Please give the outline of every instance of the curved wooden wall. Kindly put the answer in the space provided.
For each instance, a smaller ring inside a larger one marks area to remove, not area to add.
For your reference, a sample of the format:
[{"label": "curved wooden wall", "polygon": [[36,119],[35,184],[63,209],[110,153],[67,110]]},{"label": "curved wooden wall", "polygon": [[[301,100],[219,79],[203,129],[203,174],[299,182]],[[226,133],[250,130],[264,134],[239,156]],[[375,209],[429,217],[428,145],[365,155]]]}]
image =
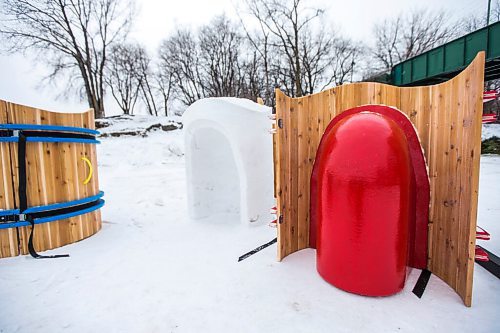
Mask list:
[{"label": "curved wooden wall", "polygon": [[460,295],[467,306],[471,306],[477,208],[481,132],[482,98],[485,54],[481,51],[469,66],[459,75],[447,82],[433,86],[413,87],[398,87],[375,83],[358,83],[340,86],[315,94],[299,98],[291,98],[276,90],[276,112],[283,125],[277,132],[277,143],[275,159],[276,169],[276,190],[278,205],[278,214],[283,216],[278,228],[278,260],[296,251],[309,247],[309,200],[310,178],[317,148],[324,131],[332,118],[348,109],[367,104],[381,104],[395,107],[408,115],[418,132],[428,165],[431,190],[428,247],[428,269],[447,283]]},{"label": "curved wooden wall", "polygon": [[[95,144],[70,143],[39,143],[29,142],[27,146],[26,154],[27,168],[27,185],[28,207],[71,201],[95,195],[99,192],[98,183],[96,148]],[[101,228],[101,220],[100,209],[90,213],[62,220],[35,225],[34,242],[35,249],[40,252],[55,248],[81,240],[94,234]],[[54,125],[81,127],[95,129],[93,110],[82,113],[71,114],[50,112],[0,100],[0,123]],[[19,200],[17,192],[18,183],[17,160],[17,143],[0,143],[1,172],[0,177],[0,209],[11,209],[18,208]],[[27,246],[31,227],[0,229],[0,258],[29,253]],[[88,174],[87,166],[80,158],[87,157],[94,167],[94,175],[86,186],[82,184]]]}]

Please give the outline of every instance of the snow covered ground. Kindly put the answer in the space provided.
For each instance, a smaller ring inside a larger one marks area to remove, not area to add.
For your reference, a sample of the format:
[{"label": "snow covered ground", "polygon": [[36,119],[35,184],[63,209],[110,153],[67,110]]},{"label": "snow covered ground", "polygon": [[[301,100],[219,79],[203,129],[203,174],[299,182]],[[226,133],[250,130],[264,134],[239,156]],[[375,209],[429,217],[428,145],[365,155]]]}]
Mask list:
[{"label": "snow covered ground", "polygon": [[[238,263],[238,256],[276,237],[276,231],[263,222],[257,225],[243,225],[233,216],[223,216],[192,222],[187,218],[182,130],[168,132],[156,131],[145,137],[105,138],[99,148],[99,174],[101,187],[106,193],[106,205],[103,211],[103,230],[88,239],[50,252],[71,254],[70,258],[35,260],[27,256],[0,260],[0,332],[316,332],[500,332],[500,285],[499,280],[479,266],[475,267],[473,307],[467,309],[453,290],[433,275],[422,299],[415,297],[411,291],[419,274],[418,269],[411,272],[404,291],[394,296],[382,298],[368,298],[345,293],[326,283],[315,271],[315,251],[308,249],[290,256],[281,262],[276,262],[276,244]],[[500,156],[483,156],[481,162],[479,224],[492,233],[492,240],[483,244],[497,254],[500,250]]]}]

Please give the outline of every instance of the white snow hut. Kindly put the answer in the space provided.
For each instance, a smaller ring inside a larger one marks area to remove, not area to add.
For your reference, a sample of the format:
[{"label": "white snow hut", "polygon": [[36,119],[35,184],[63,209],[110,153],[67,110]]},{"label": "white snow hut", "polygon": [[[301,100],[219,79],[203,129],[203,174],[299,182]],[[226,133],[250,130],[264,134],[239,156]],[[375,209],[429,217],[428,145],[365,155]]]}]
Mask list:
[{"label": "white snow hut", "polygon": [[206,98],[193,103],[184,113],[183,118],[185,142],[188,200],[188,210],[191,218],[196,219],[227,214],[238,214],[240,221],[245,223],[259,221],[270,222],[269,209],[274,206],[273,187],[273,148],[272,135],[268,134],[272,123],[269,118],[272,109],[245,99],[231,98]]}]

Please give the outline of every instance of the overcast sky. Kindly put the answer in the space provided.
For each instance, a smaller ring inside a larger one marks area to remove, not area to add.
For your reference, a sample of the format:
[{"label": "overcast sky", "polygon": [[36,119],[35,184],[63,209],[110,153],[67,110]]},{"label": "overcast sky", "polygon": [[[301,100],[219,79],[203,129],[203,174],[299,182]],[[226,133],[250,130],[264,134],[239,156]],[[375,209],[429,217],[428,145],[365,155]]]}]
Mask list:
[{"label": "overcast sky", "polygon": [[[386,18],[394,17],[400,12],[418,8],[427,8],[431,10],[445,10],[455,19],[473,14],[486,13],[487,7],[487,0],[329,0],[311,0],[313,4],[326,8],[326,16],[329,22],[341,30],[344,35],[370,44],[371,34],[373,24]],[[229,17],[238,20],[238,13],[244,16],[244,7],[239,0],[137,0],[137,16],[130,37],[144,44],[150,52],[155,52],[160,42],[164,38],[178,26],[190,27],[194,28],[207,23],[215,16],[224,13]],[[19,55],[0,55],[0,99],[61,112],[81,111],[87,108],[87,104],[72,96],[66,100],[56,97],[61,92],[52,86],[40,87],[40,81],[44,73],[44,65],[34,62],[32,58]],[[119,112],[108,97],[107,109],[112,113]]]}]

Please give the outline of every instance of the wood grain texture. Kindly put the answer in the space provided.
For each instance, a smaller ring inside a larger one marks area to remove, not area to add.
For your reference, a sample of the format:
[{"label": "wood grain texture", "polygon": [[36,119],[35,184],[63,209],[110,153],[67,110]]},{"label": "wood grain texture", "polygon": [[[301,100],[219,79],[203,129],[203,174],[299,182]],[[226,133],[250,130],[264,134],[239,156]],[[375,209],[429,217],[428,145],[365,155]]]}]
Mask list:
[{"label": "wood grain texture", "polygon": [[[0,209],[5,210],[13,209],[17,208],[14,191],[12,175],[12,163],[10,154],[13,144],[9,143],[0,143],[0,204]],[[17,256],[19,253],[18,238],[18,233],[16,229],[2,229],[0,232],[0,258],[13,256]],[[0,123],[7,123],[6,102],[0,100]]]},{"label": "wood grain texture", "polygon": [[416,87],[398,87],[375,83],[358,83],[340,86],[312,95],[299,98],[291,98],[276,90],[276,103],[277,119],[283,119],[283,129],[278,129],[276,140],[277,147],[275,159],[278,214],[283,216],[283,223],[278,226],[278,260],[296,251],[309,247],[309,213],[304,210],[310,206],[309,192],[311,172],[318,146],[324,131],[331,120],[347,109],[368,104],[380,104],[395,107],[407,115],[416,128],[420,139],[428,167],[431,191],[430,196],[428,251],[428,269],[448,284],[460,295],[467,306],[471,306],[477,208],[481,135],[483,75],[485,56],[481,51],[469,66],[460,74],[447,82],[432,86]]},{"label": "wood grain texture", "polygon": [[[92,144],[72,143],[37,143],[29,142],[26,149],[27,181],[27,191],[28,207],[71,201],[95,195],[99,193],[98,180],[96,146]],[[62,220],[41,224],[35,226],[34,246],[36,250],[40,252],[76,242],[95,234],[101,227],[101,220],[100,209],[90,213]],[[93,111],[72,114],[52,112],[3,101],[0,101],[0,123],[72,126],[95,129]],[[17,143],[0,143],[0,150],[2,161],[0,184],[0,209],[7,209],[18,208],[19,199],[17,191],[18,183]],[[15,228],[0,230],[0,258],[29,253],[27,245],[31,227]],[[88,158],[94,167],[94,175],[88,184],[83,185],[83,180],[88,176],[87,165],[82,161],[82,157]]]}]

